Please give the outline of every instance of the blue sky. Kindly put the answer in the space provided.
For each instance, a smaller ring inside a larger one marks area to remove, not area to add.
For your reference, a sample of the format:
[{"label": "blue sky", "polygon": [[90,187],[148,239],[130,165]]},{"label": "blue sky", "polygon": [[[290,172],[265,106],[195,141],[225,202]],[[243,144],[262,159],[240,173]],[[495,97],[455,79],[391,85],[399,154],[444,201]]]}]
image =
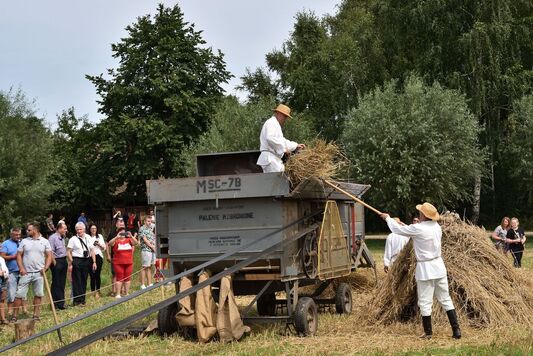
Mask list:
[{"label": "blue sky", "polygon": [[[94,86],[85,78],[85,74],[99,74],[117,65],[112,56],[110,45],[126,35],[124,28],[135,21],[138,16],[154,13],[158,3],[162,2],[167,5],[174,5],[177,1],[123,0],[99,0],[83,1],[51,0],[41,1],[18,0],[0,2],[0,90],[7,91],[10,87],[19,88],[31,99],[35,99],[37,113],[53,126],[56,121],[56,114],[74,105],[77,115],[88,115],[90,121],[99,121],[101,116],[97,111],[97,95]],[[335,13],[339,0],[271,0],[267,1],[241,0],[186,0],[178,2],[188,22],[195,23],[196,29],[203,30],[203,35],[209,46],[223,51],[228,69],[236,78],[225,86],[226,92],[235,94],[234,87],[239,83],[238,79],[248,67],[252,69],[264,65],[264,54],[281,45],[288,37],[294,23],[294,18],[297,13],[304,10],[312,11],[319,16]]]}]

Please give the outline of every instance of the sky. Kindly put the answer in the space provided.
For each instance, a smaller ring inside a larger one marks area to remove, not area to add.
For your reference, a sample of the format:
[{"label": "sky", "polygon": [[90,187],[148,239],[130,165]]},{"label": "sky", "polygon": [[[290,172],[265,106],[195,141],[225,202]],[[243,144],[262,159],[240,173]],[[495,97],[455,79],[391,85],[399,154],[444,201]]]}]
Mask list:
[{"label": "sky", "polygon": [[83,1],[61,0],[19,0],[0,2],[0,90],[5,92],[12,88],[22,90],[30,100],[34,98],[36,113],[54,127],[57,115],[70,107],[75,107],[77,116],[87,115],[90,121],[97,122],[103,117],[98,112],[98,96],[92,83],[85,78],[86,74],[97,75],[117,66],[116,60],[112,58],[111,43],[116,43],[126,35],[125,27],[135,22],[138,16],[155,13],[158,2],[169,6],[179,3],[187,22],[195,23],[195,29],[203,31],[203,39],[214,49],[220,49],[225,56],[227,68],[235,77],[227,84],[223,86],[227,93],[244,97],[245,94],[234,89],[247,68],[254,69],[265,64],[265,55],[274,49],[280,49],[292,30],[296,13],[303,11],[312,11],[318,16],[336,13],[340,0],[197,0],[169,1],[135,0],[99,0]]}]

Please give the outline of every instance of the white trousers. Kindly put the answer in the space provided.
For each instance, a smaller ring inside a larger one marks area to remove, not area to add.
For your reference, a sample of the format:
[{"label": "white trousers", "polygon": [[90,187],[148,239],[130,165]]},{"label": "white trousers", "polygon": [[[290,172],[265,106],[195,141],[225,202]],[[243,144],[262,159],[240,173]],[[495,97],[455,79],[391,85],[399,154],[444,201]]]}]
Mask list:
[{"label": "white trousers", "polygon": [[444,309],[446,311],[454,309],[453,303],[449,294],[447,277],[442,277],[444,278],[419,281],[417,283],[418,304],[422,316],[431,316],[433,300],[434,295]]}]

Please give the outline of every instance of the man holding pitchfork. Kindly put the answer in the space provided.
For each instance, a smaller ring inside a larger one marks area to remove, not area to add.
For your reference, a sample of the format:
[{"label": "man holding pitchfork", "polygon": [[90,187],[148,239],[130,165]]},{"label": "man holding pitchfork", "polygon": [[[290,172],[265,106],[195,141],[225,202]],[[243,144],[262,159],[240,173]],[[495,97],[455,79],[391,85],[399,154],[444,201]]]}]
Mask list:
[{"label": "man holding pitchfork", "polygon": [[415,207],[419,212],[419,217],[420,223],[402,226],[385,212],[379,215],[386,221],[388,226],[392,233],[401,235],[411,237],[413,241],[413,247],[417,262],[416,265],[415,276],[417,284],[418,303],[422,317],[424,332],[423,338],[431,339],[432,333],[431,314],[433,298],[435,296],[445,310],[449,319],[453,333],[452,337],[456,339],[461,338],[461,332],[452,300],[449,294],[447,275],[447,271],[441,256],[441,245],[442,231],[438,221],[440,216],[437,210],[432,204],[426,202]]}]

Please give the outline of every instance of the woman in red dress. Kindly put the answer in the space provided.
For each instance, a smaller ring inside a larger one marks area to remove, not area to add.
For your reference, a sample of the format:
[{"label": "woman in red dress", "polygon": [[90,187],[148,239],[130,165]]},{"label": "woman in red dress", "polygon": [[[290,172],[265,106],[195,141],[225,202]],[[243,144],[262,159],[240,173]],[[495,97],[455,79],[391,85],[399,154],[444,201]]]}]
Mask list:
[{"label": "woman in red dress", "polygon": [[116,298],[121,298],[122,285],[124,284],[124,295],[128,294],[131,281],[131,277],[133,269],[133,258],[134,246],[138,244],[138,242],[134,236],[130,232],[126,232],[124,228],[119,228],[115,237],[109,241],[109,245],[113,251],[113,257],[112,261],[116,279],[116,289],[117,291]]}]

